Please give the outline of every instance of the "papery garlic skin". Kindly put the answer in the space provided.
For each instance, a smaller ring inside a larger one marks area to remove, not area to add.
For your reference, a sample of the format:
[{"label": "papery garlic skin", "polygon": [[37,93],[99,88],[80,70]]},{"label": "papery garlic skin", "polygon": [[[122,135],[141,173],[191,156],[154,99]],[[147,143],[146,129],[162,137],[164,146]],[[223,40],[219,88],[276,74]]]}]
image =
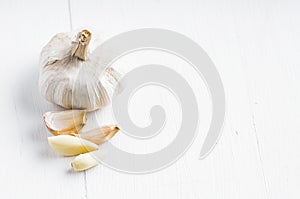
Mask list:
[{"label": "papery garlic skin", "polygon": [[72,156],[89,152],[93,151],[98,149],[98,145],[95,144],[89,141],[76,137],[69,135],[60,135],[56,136],[48,137],[48,142],[50,146],[60,154],[64,156]]},{"label": "papery garlic skin", "polygon": [[95,156],[96,155],[92,155],[92,153],[86,153],[84,154],[78,155],[71,163],[72,168],[76,171],[84,171],[93,167],[97,166],[100,162]]},{"label": "papery garlic skin", "polygon": [[87,119],[85,110],[65,110],[67,111],[53,112],[48,112],[43,115],[43,118],[46,126],[50,132],[54,135],[63,135],[78,134],[78,133],[83,127],[86,123]]},{"label": "papery garlic skin", "polygon": [[41,69],[39,81],[39,86],[41,94],[49,101],[68,109],[83,109],[88,111],[92,111],[100,108],[108,104],[110,100],[110,98],[106,89],[102,84],[101,79],[105,79],[107,72],[111,78],[111,76],[118,78],[119,76],[117,72],[111,68],[107,69],[100,63],[99,55],[88,52],[91,34],[88,30],[83,30],[77,34],[77,37],[75,41],[76,33],[60,33],[54,36],[50,41],[43,49],[41,53],[40,60]]}]

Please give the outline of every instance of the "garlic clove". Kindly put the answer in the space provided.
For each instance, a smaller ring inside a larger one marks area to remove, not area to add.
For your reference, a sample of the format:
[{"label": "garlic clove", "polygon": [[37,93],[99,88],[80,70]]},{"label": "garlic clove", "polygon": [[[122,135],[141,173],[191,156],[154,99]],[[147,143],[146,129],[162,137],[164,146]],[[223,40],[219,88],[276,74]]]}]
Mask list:
[{"label": "garlic clove", "polygon": [[89,141],[76,137],[69,135],[60,135],[56,136],[48,137],[48,141],[51,147],[59,153],[64,156],[72,156],[88,152],[93,151],[98,149],[98,146],[95,144]]},{"label": "garlic clove", "polygon": [[99,145],[100,144],[101,144],[112,138],[119,130],[119,128],[115,125],[106,125],[108,126],[103,126],[99,128],[94,129],[86,132],[75,135],[76,136],[81,138],[92,142]]},{"label": "garlic clove", "polygon": [[71,163],[72,168],[76,171],[83,171],[91,168],[96,166],[100,163],[92,153],[87,153],[79,155],[78,155]]},{"label": "garlic clove", "polygon": [[85,124],[87,119],[86,116],[86,111],[84,110],[66,110],[68,111],[54,112],[48,112],[43,115],[44,121],[46,125],[46,126],[52,134],[57,135],[71,134],[73,133],[77,134],[83,127]]}]

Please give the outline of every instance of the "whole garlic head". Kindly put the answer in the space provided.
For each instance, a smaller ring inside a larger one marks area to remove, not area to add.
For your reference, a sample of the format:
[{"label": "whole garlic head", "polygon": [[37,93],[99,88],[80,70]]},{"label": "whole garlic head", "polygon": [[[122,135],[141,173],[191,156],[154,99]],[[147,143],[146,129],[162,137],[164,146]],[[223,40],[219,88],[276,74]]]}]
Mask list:
[{"label": "whole garlic head", "polygon": [[40,57],[40,61],[41,69],[39,81],[39,86],[41,94],[49,101],[68,109],[83,109],[88,111],[92,111],[100,108],[106,105],[110,100],[107,90],[102,84],[101,79],[107,77],[117,82],[120,74],[111,68],[104,68],[107,66],[101,66],[99,59],[99,55],[94,54],[89,52],[89,46],[92,36],[91,32],[87,30],[82,30],[77,35],[72,33],[62,33],[56,34],[42,50]]}]

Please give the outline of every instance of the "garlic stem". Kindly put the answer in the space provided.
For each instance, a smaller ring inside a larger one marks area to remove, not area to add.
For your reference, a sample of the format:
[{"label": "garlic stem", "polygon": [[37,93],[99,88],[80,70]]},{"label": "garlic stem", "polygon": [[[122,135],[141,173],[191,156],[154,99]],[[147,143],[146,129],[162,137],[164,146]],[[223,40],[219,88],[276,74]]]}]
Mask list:
[{"label": "garlic stem", "polygon": [[87,30],[83,30],[77,34],[77,37],[75,42],[72,42],[76,45],[75,46],[73,50],[72,55],[84,61],[88,60],[87,59],[88,50],[88,46],[90,42],[92,34]]}]

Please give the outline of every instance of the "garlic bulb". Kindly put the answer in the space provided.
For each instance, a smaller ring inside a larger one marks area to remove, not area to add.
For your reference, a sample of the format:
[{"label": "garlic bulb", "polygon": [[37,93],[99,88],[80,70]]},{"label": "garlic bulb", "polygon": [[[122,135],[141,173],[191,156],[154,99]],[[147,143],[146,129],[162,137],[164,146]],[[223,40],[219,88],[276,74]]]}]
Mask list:
[{"label": "garlic bulb", "polygon": [[39,86],[41,94],[49,101],[68,109],[83,109],[88,111],[92,111],[100,108],[106,105],[109,101],[109,96],[107,90],[103,85],[101,81],[102,76],[103,77],[108,79],[106,80],[112,84],[118,81],[119,75],[114,69],[110,68],[105,69],[106,66],[101,65],[99,55],[94,54],[89,52],[89,47],[92,37],[91,31],[85,30],[81,30],[77,35],[74,42],[74,33],[60,33],[54,36],[50,41],[43,49],[41,53],[40,60],[41,69],[39,81]]}]

